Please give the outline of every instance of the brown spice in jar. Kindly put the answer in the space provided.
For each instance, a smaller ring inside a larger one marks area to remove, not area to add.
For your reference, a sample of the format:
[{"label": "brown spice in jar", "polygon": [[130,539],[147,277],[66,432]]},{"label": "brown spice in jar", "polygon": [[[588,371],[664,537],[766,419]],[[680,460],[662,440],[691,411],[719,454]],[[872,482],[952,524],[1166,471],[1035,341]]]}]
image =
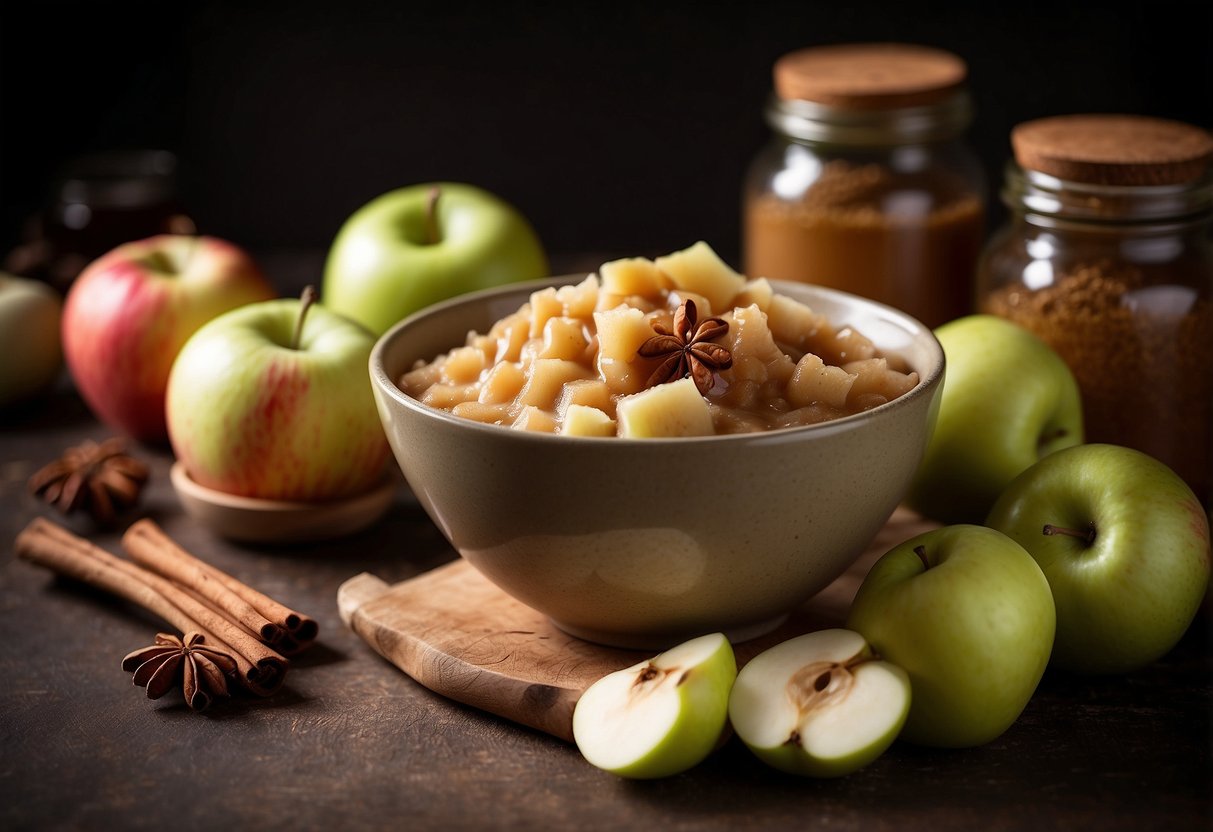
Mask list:
[{"label": "brown spice in jar", "polygon": [[1176,471],[1202,499],[1208,499],[1213,481],[1213,301],[1190,288],[1174,285],[1154,285],[1132,264],[1103,259],[1077,264],[1058,276],[1051,285],[1032,292],[1020,286],[1003,287],[986,298],[982,310],[1018,323],[1050,344],[1072,369],[1082,393],[1086,440],[1131,446],[1156,457]]},{"label": "brown spice in jar", "polygon": [[745,273],[756,276],[813,283],[869,297],[905,311],[932,328],[971,311],[974,268],[984,235],[984,204],[972,190],[939,174],[901,174],[874,163],[858,164],[838,159],[825,164],[820,176],[798,201],[788,202],[771,193],[748,194],[745,213]]}]

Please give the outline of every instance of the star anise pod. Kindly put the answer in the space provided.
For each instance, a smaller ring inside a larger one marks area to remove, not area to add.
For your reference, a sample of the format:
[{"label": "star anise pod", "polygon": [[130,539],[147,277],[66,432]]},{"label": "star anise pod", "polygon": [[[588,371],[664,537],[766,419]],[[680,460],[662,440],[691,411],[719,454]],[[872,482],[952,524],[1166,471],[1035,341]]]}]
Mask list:
[{"label": "star anise pod", "polygon": [[174,635],[165,633],[156,634],[154,645],[129,653],[122,661],[123,670],[134,672],[133,684],[146,688],[148,698],[157,699],[179,684],[182,688],[185,700],[191,709],[200,711],[208,707],[216,696],[229,696],[226,676],[236,671],[237,663],[230,655],[206,646],[202,635],[191,631],[183,640]]},{"label": "star anise pod", "polygon": [[99,443],[90,440],[69,449],[58,459],[39,470],[29,480],[29,490],[67,515],[81,508],[87,510],[99,525],[112,525],[117,512],[134,504],[149,476],[148,465],[126,454],[124,440],[114,437]]},{"label": "star anise pod", "polygon": [[643,357],[664,359],[646,382],[646,387],[678,380],[690,374],[701,395],[706,395],[714,385],[713,373],[733,366],[729,349],[710,341],[728,332],[728,324],[719,317],[710,317],[698,323],[696,304],[688,298],[675,312],[673,318],[673,332],[660,323],[654,323],[653,328],[656,333],[639,347],[638,354]]}]

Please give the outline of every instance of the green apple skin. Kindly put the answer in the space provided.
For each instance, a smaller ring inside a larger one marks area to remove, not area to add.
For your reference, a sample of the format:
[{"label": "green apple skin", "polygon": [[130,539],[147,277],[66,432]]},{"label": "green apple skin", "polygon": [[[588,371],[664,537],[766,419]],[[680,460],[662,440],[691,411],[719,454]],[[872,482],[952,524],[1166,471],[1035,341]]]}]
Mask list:
[{"label": "green apple skin", "polygon": [[48,389],[58,376],[63,364],[60,331],[62,301],[58,292],[45,283],[0,272],[0,357],[0,409],[24,400]]},{"label": "green apple skin", "polygon": [[[378,336],[416,310],[460,294],[512,282],[549,276],[547,256],[533,228],[514,207],[482,189],[461,183],[440,182],[404,187],[381,195],[354,212],[341,227],[332,245],[325,265],[322,298],[329,309],[357,320]],[[436,240],[430,241],[429,206],[434,188],[439,192],[434,213]]]},{"label": "green apple skin", "polygon": [[75,385],[88,407],[102,422],[143,442],[162,443],[168,438],[165,418],[167,381],[173,362],[187,339],[204,324],[224,312],[249,303],[272,299],[277,295],[248,252],[220,238],[179,235],[160,235],[121,245],[89,264],[67,291],[62,321],[62,342],[66,363]]},{"label": "green apple skin", "polygon": [[[860,634],[838,628],[816,631],[781,642],[751,659],[739,672],[730,697],[730,720],[739,738],[761,761],[790,774],[821,778],[835,778],[850,774],[874,761],[896,740],[908,716],[911,699],[910,680],[902,669],[875,656]],[[805,670],[813,671],[809,676],[793,682]],[[804,711],[799,703],[810,704]]]},{"label": "green apple skin", "polygon": [[[579,749],[589,763],[618,776],[631,779],[653,779],[671,776],[688,770],[703,760],[717,747],[727,725],[729,696],[738,672],[732,645],[721,633],[700,636],[646,661],[603,677],[587,689],[578,700],[573,717],[573,733]],[[628,699],[637,694],[642,698],[664,700],[652,725],[642,724],[644,702],[638,707]],[[676,657],[687,650],[700,656],[691,666],[681,665]],[[652,681],[637,683],[643,674],[655,673]],[[646,748],[635,745],[638,738],[641,743],[649,742]]]},{"label": "green apple skin", "polygon": [[187,341],[170,370],[167,395],[167,421],[172,448],[192,479],[202,485],[229,494],[274,500],[323,501],[363,493],[381,481],[389,449],[375,406],[367,366],[375,338],[361,326],[318,305],[308,311],[297,350],[290,346],[302,302],[285,298],[253,304],[223,314],[202,327]]},{"label": "green apple skin", "polygon": [[[1048,663],[1056,627],[1053,597],[1038,565],[1023,547],[1002,533],[982,526],[960,524],[929,531],[892,548],[873,565],[854,599],[846,626],[864,636],[878,655],[908,672],[913,698],[901,737],[913,743],[939,747],[972,747],[994,740],[1015,722],[1033,695]],[[916,552],[920,546],[929,568]]]},{"label": "green apple skin", "polygon": [[[1144,668],[1173,648],[1194,620],[1210,583],[1210,537],[1208,516],[1190,487],[1164,463],[1136,450],[1109,444],[1091,444],[1063,450],[1042,460],[1015,479],[993,507],[986,523],[1020,543],[1038,562],[1052,589],[1057,613],[1057,633],[1051,664],[1061,669],[1086,673],[1124,673]],[[1091,535],[1044,534],[1045,524]]]},{"label": "green apple skin", "polygon": [[972,315],[949,322],[934,331],[945,352],[946,375],[935,428],[906,497],[906,503],[919,512],[942,523],[981,524],[996,499],[1015,476],[1051,452],[1082,443],[1084,437],[1080,393],[1072,372],[1060,357],[1033,333],[992,315]]}]

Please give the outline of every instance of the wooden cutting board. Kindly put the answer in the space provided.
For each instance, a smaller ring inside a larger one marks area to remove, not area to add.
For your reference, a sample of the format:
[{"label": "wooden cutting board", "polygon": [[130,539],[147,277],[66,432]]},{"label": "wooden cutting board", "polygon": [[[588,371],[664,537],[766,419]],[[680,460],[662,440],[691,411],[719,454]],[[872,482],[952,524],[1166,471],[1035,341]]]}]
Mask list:
[{"label": "wooden cutting board", "polygon": [[[651,657],[652,653],[604,647],[569,636],[551,624],[545,616],[508,596],[461,559],[392,586],[366,572],[349,579],[337,591],[341,618],[377,652],[418,682],[444,696],[572,742],[572,711],[582,692],[598,678]],[[854,596],[871,564],[892,546],[937,526],[900,507],[870,546],[842,576],[791,615],[786,623],[770,634],[735,646],[739,666],[767,647],[791,637],[826,627],[841,626]]]}]

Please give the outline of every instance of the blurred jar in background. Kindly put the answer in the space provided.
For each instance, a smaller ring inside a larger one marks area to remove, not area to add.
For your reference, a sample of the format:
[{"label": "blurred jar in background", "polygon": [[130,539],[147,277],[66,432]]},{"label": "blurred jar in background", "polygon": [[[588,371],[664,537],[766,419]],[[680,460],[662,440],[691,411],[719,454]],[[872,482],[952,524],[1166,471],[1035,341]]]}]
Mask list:
[{"label": "blurred jar in background", "polygon": [[163,233],[194,233],[194,224],[185,212],[178,192],[176,155],[164,150],[121,150],[82,156],[67,163],[60,173],[46,210],[30,220],[20,244],[4,258],[6,271],[41,279],[65,292],[86,264],[123,243]]},{"label": "blurred jar in background", "polygon": [[1179,473],[1208,506],[1213,492],[1213,197],[1213,137],[1205,130],[1175,121],[1137,116],[1095,114],[1051,117],[1020,124],[1011,133],[1014,160],[1008,164],[1002,196],[1011,213],[1008,224],[991,239],[979,265],[979,308],[1009,319],[1036,333],[1057,351],[1074,372],[1082,394],[1087,441],[1126,445],[1153,455]]},{"label": "blurred jar in background", "polygon": [[983,241],[986,186],[979,160],[961,137],[972,118],[965,63],[957,56],[937,49],[905,44],[858,44],[807,48],[784,56],[774,66],[774,91],[764,114],[775,136],[750,165],[743,192],[743,270],[750,276],[815,283],[869,297],[906,311],[932,327],[972,311],[974,270]]}]

